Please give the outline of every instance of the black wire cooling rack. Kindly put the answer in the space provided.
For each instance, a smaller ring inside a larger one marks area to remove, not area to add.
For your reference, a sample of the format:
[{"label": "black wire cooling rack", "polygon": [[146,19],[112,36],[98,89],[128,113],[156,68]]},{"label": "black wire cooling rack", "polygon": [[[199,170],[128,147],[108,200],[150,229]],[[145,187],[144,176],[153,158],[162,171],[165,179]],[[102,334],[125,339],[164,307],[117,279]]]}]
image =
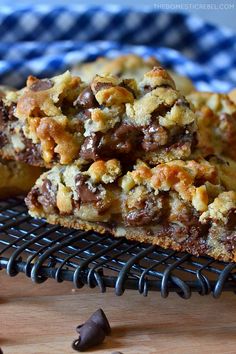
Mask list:
[{"label": "black wire cooling rack", "polygon": [[37,283],[41,283],[52,277],[58,282],[71,281],[77,289],[87,285],[92,288],[98,286],[101,292],[105,292],[107,287],[114,287],[116,295],[122,295],[125,289],[133,289],[146,296],[149,291],[160,291],[162,297],[167,297],[170,292],[175,292],[183,298],[188,299],[193,291],[203,295],[212,293],[215,298],[219,297],[223,291],[236,291],[236,264],[219,262],[207,257],[196,258],[186,253],[181,253],[163,249],[156,246],[127,241],[123,238],[117,239],[112,238],[109,234],[103,235],[93,232],[86,232],[64,228],[31,218],[28,214],[22,198],[16,198],[0,202],[0,269],[6,269],[8,275],[14,276],[21,272]]}]

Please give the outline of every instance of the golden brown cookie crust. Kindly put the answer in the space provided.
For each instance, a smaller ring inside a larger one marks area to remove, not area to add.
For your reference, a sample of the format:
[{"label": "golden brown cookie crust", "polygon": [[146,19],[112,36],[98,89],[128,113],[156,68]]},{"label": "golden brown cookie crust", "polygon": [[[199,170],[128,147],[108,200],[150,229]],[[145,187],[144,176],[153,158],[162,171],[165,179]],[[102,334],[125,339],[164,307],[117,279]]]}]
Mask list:
[{"label": "golden brown cookie crust", "polygon": [[[124,237],[129,240],[156,245],[166,249],[170,248],[176,251],[187,252],[196,256],[206,255],[225,262],[236,262],[236,252],[228,253],[220,244],[216,244],[215,247],[204,249],[205,239],[205,235],[203,235],[202,239],[200,238],[196,244],[187,242],[178,243],[171,237],[166,234],[166,230],[161,225],[158,229],[157,236],[155,236],[155,229],[147,228],[128,227],[124,226],[111,227],[107,224],[101,224],[94,222],[90,222],[81,220],[68,216],[49,215],[49,216],[41,215],[51,224],[58,224],[65,227],[83,230],[84,231],[94,231],[103,234],[107,232],[116,237]],[[36,215],[30,214],[34,217]]]}]

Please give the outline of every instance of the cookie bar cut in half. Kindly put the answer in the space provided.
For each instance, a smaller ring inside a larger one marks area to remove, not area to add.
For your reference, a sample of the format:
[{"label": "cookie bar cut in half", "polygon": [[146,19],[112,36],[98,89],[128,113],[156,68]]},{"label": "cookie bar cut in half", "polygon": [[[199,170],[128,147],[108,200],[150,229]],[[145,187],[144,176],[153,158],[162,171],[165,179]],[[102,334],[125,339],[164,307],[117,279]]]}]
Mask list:
[{"label": "cookie bar cut in half", "polygon": [[[152,70],[155,66],[159,66],[160,62],[154,57],[149,57],[145,59],[137,55],[133,54],[126,54],[114,58],[100,57],[92,62],[87,62],[79,64],[72,69],[72,73],[81,77],[83,81],[90,83],[96,75],[104,75],[108,74],[117,76],[126,79],[134,78],[138,81],[142,79],[143,75],[148,71]],[[187,78],[172,71],[168,71],[174,80],[177,88],[184,96],[195,90],[193,84],[190,79]]]},{"label": "cookie bar cut in half", "polygon": [[175,84],[167,72],[162,67],[156,67],[144,75],[141,81],[121,79],[114,76],[96,76],[89,85],[82,82],[79,77],[74,77],[68,72],[54,78],[42,80],[32,77],[28,78],[26,87],[19,91],[9,93],[0,101],[0,152],[4,158],[10,158],[34,165],[50,167],[58,163],[65,165],[71,163],[79,158],[88,163],[101,159],[116,158],[134,163],[137,158],[141,158],[151,164],[179,159],[187,159],[195,142],[195,114],[191,109],[188,102],[175,88]]},{"label": "cookie bar cut in half", "polygon": [[27,87],[19,91],[8,94],[6,98],[2,100],[1,115],[1,122],[2,130],[0,144],[3,157],[10,157],[27,162],[33,165],[50,166],[56,163],[67,164],[79,158],[89,162],[102,158],[116,157],[130,161],[134,161],[138,156],[150,163],[154,163],[180,158],[187,158],[195,141],[195,115],[189,107],[188,101],[175,90],[174,82],[163,68],[158,67],[146,73],[140,82],[133,80],[125,80],[109,76],[104,77],[96,76],[90,85],[86,85],[77,77],[72,77],[69,72],[49,80],[39,80],[30,76],[27,82]]},{"label": "cookie bar cut in half", "polygon": [[20,162],[10,161],[0,159],[0,198],[6,198],[11,196],[22,195],[26,195],[30,190],[39,176],[43,173],[43,169],[38,167],[30,166]]},{"label": "cookie bar cut in half", "polygon": [[125,237],[132,240],[150,243],[180,251],[186,251],[195,255],[208,255],[224,261],[236,261],[236,191],[228,191],[216,166],[204,159],[184,161],[178,160],[151,167],[139,159],[135,166],[128,171],[123,171],[120,162],[115,159],[105,161],[98,160],[85,169],[79,162],[66,166],[56,166],[40,177],[26,199],[26,203],[32,216],[39,218],[46,218],[48,222],[85,230],[93,230],[103,233],[107,231],[116,237]]}]

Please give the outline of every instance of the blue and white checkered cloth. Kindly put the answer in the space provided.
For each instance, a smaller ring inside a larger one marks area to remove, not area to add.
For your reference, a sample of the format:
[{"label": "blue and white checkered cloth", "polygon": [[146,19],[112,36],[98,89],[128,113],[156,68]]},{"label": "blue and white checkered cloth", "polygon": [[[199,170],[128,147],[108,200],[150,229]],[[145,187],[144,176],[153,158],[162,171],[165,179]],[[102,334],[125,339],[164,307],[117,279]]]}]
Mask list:
[{"label": "blue and white checkered cloth", "polygon": [[120,54],[129,53],[135,53],[145,57],[152,55],[156,56],[165,66],[191,78],[199,90],[210,90],[218,92],[226,92],[236,87],[236,35],[228,29],[219,28],[206,23],[200,19],[184,14],[163,12],[152,8],[148,10],[123,8],[118,6],[90,7],[82,5],[55,6],[37,6],[15,8],[0,6],[0,84],[19,87],[23,85],[27,76],[31,74],[41,77],[47,77],[52,76],[82,61],[90,61],[99,56],[115,57]]}]

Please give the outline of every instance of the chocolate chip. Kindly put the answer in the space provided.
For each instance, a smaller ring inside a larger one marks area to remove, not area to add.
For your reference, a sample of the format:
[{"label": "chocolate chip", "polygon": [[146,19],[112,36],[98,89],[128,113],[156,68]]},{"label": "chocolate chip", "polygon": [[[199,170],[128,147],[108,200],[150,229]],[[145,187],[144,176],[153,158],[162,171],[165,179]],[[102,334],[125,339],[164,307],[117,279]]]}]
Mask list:
[{"label": "chocolate chip", "polygon": [[8,142],[8,138],[7,137],[4,133],[0,131],[0,148],[4,147]]},{"label": "chocolate chip", "polygon": [[88,322],[90,321],[94,322],[101,327],[104,331],[106,335],[109,335],[111,332],[111,328],[107,318],[103,310],[102,309],[98,309],[88,320]]},{"label": "chocolate chip", "polygon": [[1,99],[0,101],[0,123],[1,125],[6,122],[8,121],[8,112],[5,105]]},{"label": "chocolate chip", "polygon": [[42,193],[46,195],[48,194],[50,195],[49,198],[51,198],[51,194],[50,196],[52,189],[52,182],[48,179],[44,179],[41,189],[42,189]]},{"label": "chocolate chip", "polygon": [[91,87],[87,87],[82,91],[74,103],[77,107],[77,105],[81,106],[85,109],[93,108],[98,106],[98,102],[96,100],[92,90]]},{"label": "chocolate chip", "polygon": [[101,327],[93,321],[88,321],[90,322],[87,322],[83,325],[78,327],[79,334],[79,338],[72,343],[72,348],[77,351],[84,351],[90,348],[100,344],[104,341],[105,337],[105,333],[102,327]]},{"label": "chocolate chip", "polygon": [[34,92],[43,91],[47,90],[53,87],[54,84],[53,83],[50,79],[45,79],[39,80],[40,79],[36,80],[30,87],[30,90]]},{"label": "chocolate chip", "polygon": [[126,214],[124,215],[127,225],[134,226],[140,226],[149,224],[155,222],[159,221],[164,212],[164,207],[165,199],[164,195],[154,196],[150,195],[145,199],[147,200],[140,201],[136,208],[126,211]]},{"label": "chocolate chip", "polygon": [[142,138],[142,133],[140,129],[134,126],[127,124],[122,124],[114,129],[110,129],[106,134],[94,133],[90,136],[86,138],[81,148],[80,153],[80,157],[86,160],[92,160],[94,161],[100,158],[108,158],[114,156],[114,154],[123,155],[132,152],[132,156],[134,156],[135,149],[138,147],[141,142]]},{"label": "chocolate chip", "polygon": [[80,153],[80,157],[86,160],[92,160],[94,161],[98,159],[99,158],[98,147],[100,143],[101,135],[102,134],[97,133],[96,135],[95,133],[88,137],[87,137],[81,147]]},{"label": "chocolate chip", "polygon": [[160,147],[164,145],[168,142],[168,134],[165,128],[153,123],[149,126],[145,128],[143,128],[144,138],[143,136],[142,147],[145,151],[155,151]]},{"label": "chocolate chip", "polygon": [[39,188],[37,187],[33,187],[31,191],[29,193],[25,199],[25,202],[29,209],[33,208],[33,210],[36,206],[36,208],[40,208],[41,206],[42,205],[38,202],[38,198],[40,194]]},{"label": "chocolate chip", "polygon": [[42,184],[41,189],[41,193],[38,199],[38,200],[44,208],[46,210],[49,212],[53,210],[56,206],[56,194],[57,192],[56,187],[49,179],[45,178]]},{"label": "chocolate chip", "polygon": [[73,349],[79,351],[83,351],[89,348],[102,343],[105,339],[105,335],[110,335],[111,329],[108,320],[105,314],[102,309],[98,309],[84,324],[77,326],[76,330],[80,335],[78,339],[74,341],[72,345]]},{"label": "chocolate chip", "polygon": [[78,197],[80,201],[84,203],[91,202],[97,202],[99,198],[96,191],[90,189],[89,185],[86,183],[87,179],[87,177],[83,175],[79,174],[75,177],[76,192],[77,190]]},{"label": "chocolate chip", "polygon": [[110,146],[115,150],[120,153],[124,153],[126,154],[130,152],[139,144],[140,138],[140,131],[134,126],[127,124],[122,124],[115,130],[114,135],[111,140],[111,144],[113,139],[113,145]]},{"label": "chocolate chip", "polygon": [[236,209],[234,208],[233,208],[228,212],[227,219],[228,219],[227,226],[230,229],[232,229],[236,227]]}]

